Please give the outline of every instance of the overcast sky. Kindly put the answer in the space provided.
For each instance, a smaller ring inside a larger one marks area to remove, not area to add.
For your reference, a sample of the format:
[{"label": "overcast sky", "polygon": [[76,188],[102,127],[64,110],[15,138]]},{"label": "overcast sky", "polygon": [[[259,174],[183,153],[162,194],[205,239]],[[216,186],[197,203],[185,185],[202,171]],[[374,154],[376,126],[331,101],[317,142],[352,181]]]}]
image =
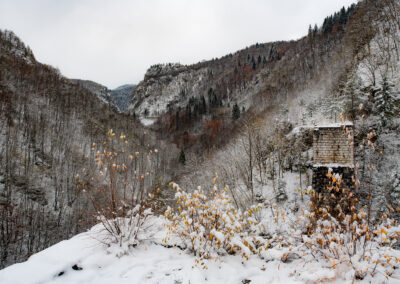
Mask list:
[{"label": "overcast sky", "polygon": [[348,6],[356,0],[140,0],[0,0],[0,28],[12,30],[27,44],[31,47],[37,59],[42,62],[59,68],[64,75],[70,78],[78,78],[92,80],[112,88],[128,83],[137,83],[142,80],[146,70],[150,65],[158,63],[177,62],[188,64],[215,57],[219,57],[256,43],[283,40],[296,39],[306,34],[309,24],[322,23],[324,17],[338,10],[343,6]]}]

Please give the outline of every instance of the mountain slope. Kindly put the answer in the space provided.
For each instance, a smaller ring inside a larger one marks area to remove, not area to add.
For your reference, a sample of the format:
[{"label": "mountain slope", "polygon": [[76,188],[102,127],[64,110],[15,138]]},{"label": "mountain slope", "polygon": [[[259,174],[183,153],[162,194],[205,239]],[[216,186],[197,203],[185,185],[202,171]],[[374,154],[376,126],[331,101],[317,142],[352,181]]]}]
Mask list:
[{"label": "mountain slope", "polygon": [[[357,11],[355,4],[347,9],[342,10],[329,27],[321,27],[315,31],[311,30],[309,35],[296,41],[266,43],[254,45],[221,58],[186,66],[175,64],[154,65],[148,69],[143,80],[134,91],[127,111],[142,119],[150,118],[155,122],[151,127],[161,133],[162,137],[168,137],[181,148],[190,148],[198,153],[204,150],[223,146],[237,130],[238,121],[232,119],[232,107],[237,104],[244,119],[268,113],[278,112],[289,107],[294,108],[302,92],[312,92],[309,97],[301,98],[308,102],[326,96],[341,76],[351,67],[352,61],[347,59],[346,43],[349,32],[346,26],[351,25],[353,15]],[[291,113],[298,119],[301,114]]]},{"label": "mountain slope", "polygon": [[[284,196],[289,200],[281,203],[280,207],[295,211],[299,210],[298,200],[303,198],[302,190],[307,191],[311,186],[313,158],[312,143],[312,134],[315,126],[340,122],[344,119],[352,122],[355,129],[355,159],[358,166],[356,174],[359,181],[358,193],[362,206],[371,207],[371,214],[378,220],[388,208],[396,208],[400,199],[396,197],[399,190],[399,131],[400,113],[399,78],[400,74],[399,47],[400,36],[397,13],[400,9],[400,1],[361,1],[348,21],[342,35],[338,38],[331,32],[324,34],[323,27],[318,29],[319,36],[314,36],[312,31],[308,36],[298,41],[296,49],[290,49],[280,61],[277,65],[275,79],[283,88],[272,90],[264,90],[265,94],[275,92],[277,105],[273,105],[258,113],[247,114],[238,127],[237,135],[233,137],[224,131],[225,146],[202,156],[185,149],[187,162],[183,173],[177,182],[186,188],[193,188],[198,185],[212,180],[218,172],[220,186],[229,185],[229,190],[242,208],[246,208],[258,200],[277,202],[277,196]],[[385,115],[379,110],[382,103],[382,92],[385,88],[385,77],[390,86],[391,106],[391,114]],[[285,92],[287,83],[297,78],[297,84]],[[317,65],[310,64],[316,59]],[[260,106],[265,102],[257,101]],[[315,75],[313,69],[319,70]],[[293,70],[288,73],[285,69]]]},{"label": "mountain slope", "polygon": [[129,102],[131,98],[133,90],[137,87],[136,86],[135,84],[126,84],[110,91],[110,93],[116,103],[122,112],[126,112],[128,105]]},{"label": "mountain slope", "polygon": [[71,79],[70,80],[72,83],[80,86],[87,89],[91,92],[95,94],[96,94],[99,99],[100,100],[107,105],[108,105],[116,111],[120,111],[119,107],[113,98],[113,97],[107,87],[104,86],[95,82],[89,80]]},{"label": "mountain slope", "polygon": [[[54,68],[36,61],[31,51],[11,31],[0,31],[0,217],[0,267],[24,260],[32,254],[86,229],[94,220],[86,198],[81,192],[76,190],[76,182],[74,176],[84,169],[91,171],[95,168],[92,145],[104,143],[108,129],[112,129],[118,134],[124,134],[132,145],[142,144],[143,151],[156,145],[160,151],[167,147],[162,141],[156,142],[154,134],[147,130],[145,135],[141,126],[130,116],[114,111],[108,104],[99,100],[99,94],[64,77]],[[163,178],[169,180],[169,161],[177,156],[173,146],[170,146],[168,152],[161,157],[159,163],[164,167]],[[99,89],[96,83],[88,83]],[[99,184],[92,182],[95,189]]]}]

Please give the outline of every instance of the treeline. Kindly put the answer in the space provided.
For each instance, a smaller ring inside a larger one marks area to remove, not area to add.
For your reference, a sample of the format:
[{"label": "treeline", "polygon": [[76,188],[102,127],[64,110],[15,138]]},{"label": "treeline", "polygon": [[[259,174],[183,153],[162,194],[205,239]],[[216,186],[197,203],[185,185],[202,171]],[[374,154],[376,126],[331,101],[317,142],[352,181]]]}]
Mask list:
[{"label": "treeline", "polygon": [[353,4],[347,8],[343,7],[340,11],[333,14],[325,18],[321,27],[318,27],[316,23],[315,26],[309,25],[308,33],[308,37],[311,38],[315,37],[318,33],[325,35],[338,32],[339,31],[344,31],[344,30],[349,19],[356,9],[358,5]]}]

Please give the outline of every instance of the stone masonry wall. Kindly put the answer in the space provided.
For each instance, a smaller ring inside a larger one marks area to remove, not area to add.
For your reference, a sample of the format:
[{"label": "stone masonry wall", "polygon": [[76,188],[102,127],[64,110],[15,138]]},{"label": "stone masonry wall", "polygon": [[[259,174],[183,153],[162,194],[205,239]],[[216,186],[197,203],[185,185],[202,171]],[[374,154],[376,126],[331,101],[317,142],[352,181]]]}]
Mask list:
[{"label": "stone masonry wall", "polygon": [[352,143],[349,142],[348,135],[344,131],[343,127],[321,127],[314,130],[313,141],[314,161],[314,165],[319,164],[319,165],[330,164],[338,164],[342,165],[353,166],[354,160],[354,151]]},{"label": "stone masonry wall", "polygon": [[[351,126],[346,126],[349,131],[347,134],[341,125],[333,127],[319,127],[314,129],[313,142],[314,160],[312,182],[312,186],[316,194],[313,198],[315,208],[319,208],[323,207],[328,208],[335,208],[337,200],[338,200],[343,192],[354,191],[353,175],[354,177],[354,147],[352,142],[352,130]],[[330,180],[327,176],[330,167],[332,169],[332,173],[342,175],[341,192],[331,192],[327,189],[330,184]],[[332,198],[332,194],[336,195],[336,198]],[[336,212],[330,212],[334,214]]]}]

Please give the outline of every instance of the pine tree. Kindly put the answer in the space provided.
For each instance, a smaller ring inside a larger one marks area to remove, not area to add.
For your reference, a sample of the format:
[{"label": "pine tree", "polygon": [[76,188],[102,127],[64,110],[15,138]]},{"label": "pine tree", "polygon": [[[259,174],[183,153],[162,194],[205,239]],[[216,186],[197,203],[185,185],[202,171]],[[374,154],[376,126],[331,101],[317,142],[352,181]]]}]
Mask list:
[{"label": "pine tree", "polygon": [[391,205],[394,210],[393,214],[397,216],[400,214],[397,209],[400,207],[400,172],[397,170],[393,170],[388,181],[387,185],[382,188],[377,194],[375,202],[378,213],[377,217],[379,218],[382,214],[386,213]]},{"label": "pine tree", "polygon": [[179,162],[184,165],[185,165],[186,161],[185,153],[184,153],[183,149],[182,149],[179,156]]},{"label": "pine tree", "polygon": [[394,107],[395,103],[393,87],[394,87],[392,83],[387,80],[385,77],[381,84],[381,88],[377,91],[375,99],[375,107],[376,113],[380,116],[382,128],[390,124],[392,119],[394,115]]},{"label": "pine tree", "polygon": [[278,202],[282,202],[286,200],[287,200],[288,197],[286,191],[286,182],[284,180],[280,179],[279,178],[278,183],[277,190],[275,196],[276,201]]},{"label": "pine tree", "polygon": [[342,7],[341,12],[340,10],[339,23],[342,27],[343,26],[346,24],[347,20],[347,13],[345,7]]},{"label": "pine tree", "polygon": [[392,172],[388,188],[389,192],[388,197],[390,204],[394,210],[393,214],[395,219],[399,220],[400,216],[399,207],[400,209],[400,174],[399,169],[397,169]]},{"label": "pine tree", "polygon": [[376,203],[377,213],[376,218],[379,219],[382,215],[383,214],[387,212],[388,208],[387,192],[385,190],[382,190],[378,191],[374,201],[375,205]]},{"label": "pine tree", "polygon": [[327,116],[328,115],[329,115],[331,120],[335,122],[339,122],[340,118],[340,114],[342,113],[344,108],[343,104],[343,98],[340,97],[336,94],[331,97],[330,100],[326,100],[326,102],[322,102],[321,105],[321,106],[325,108]]},{"label": "pine tree", "polygon": [[240,116],[240,110],[236,102],[232,109],[232,116],[233,120],[237,120]]},{"label": "pine tree", "polygon": [[343,97],[343,103],[342,101],[343,109],[340,111],[345,113],[349,119],[354,120],[356,116],[356,112],[359,105],[363,100],[363,95],[361,83],[361,78],[355,73],[353,73],[348,80],[341,90]]},{"label": "pine tree", "polygon": [[312,45],[314,40],[314,36],[312,27],[313,26],[309,25],[308,34],[308,41],[310,45],[311,47]]},{"label": "pine tree", "polygon": [[318,27],[315,23],[313,31],[313,36],[315,39],[316,34],[317,36],[318,31]]},{"label": "pine tree", "polygon": [[176,130],[178,130],[180,125],[179,126],[180,122],[180,119],[179,108],[176,113],[175,126]]},{"label": "pine tree", "polygon": [[191,109],[190,100],[186,107],[186,116],[189,121],[190,121],[192,117],[192,113]]},{"label": "pine tree", "polygon": [[392,205],[394,205],[395,208],[397,208],[400,202],[400,173],[393,171],[391,176],[390,185],[389,183],[390,189],[389,187],[390,191],[389,194]]},{"label": "pine tree", "polygon": [[200,114],[205,114],[207,112],[207,108],[206,103],[204,96],[202,96],[201,99],[201,103]]}]

